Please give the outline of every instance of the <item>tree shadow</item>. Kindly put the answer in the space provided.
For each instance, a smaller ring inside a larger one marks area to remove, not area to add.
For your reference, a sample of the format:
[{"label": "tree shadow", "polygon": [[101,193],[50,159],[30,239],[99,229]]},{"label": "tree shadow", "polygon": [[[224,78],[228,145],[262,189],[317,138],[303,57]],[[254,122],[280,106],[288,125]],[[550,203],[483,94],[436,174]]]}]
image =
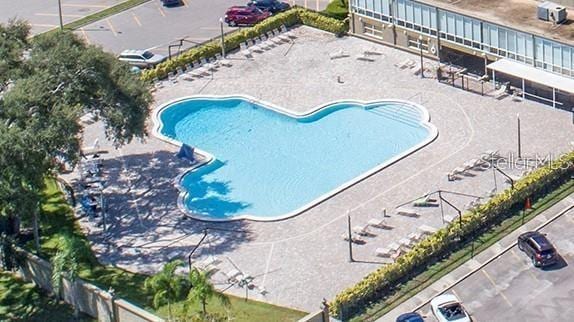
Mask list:
[{"label": "tree shadow", "polygon": [[[167,261],[177,258],[186,258],[199,242],[205,230],[209,232],[209,253],[228,253],[243,243],[250,241],[253,237],[245,220],[221,222],[207,222],[191,218],[178,208],[178,197],[180,192],[176,187],[177,179],[190,168],[190,162],[176,158],[174,151],[162,150],[151,153],[132,154],[104,160],[103,164],[105,183],[104,198],[106,205],[106,235],[103,234],[103,218],[83,219],[89,227],[88,238],[95,244],[93,248],[100,261],[107,264],[135,267],[140,272],[152,272],[157,270]],[[229,183],[205,179],[206,174],[225,164],[217,161],[212,164],[213,169],[205,168],[203,174],[193,177],[194,182],[189,186],[193,197],[188,201],[195,211],[206,214],[223,210],[222,216],[230,216],[248,207],[247,203],[227,199],[226,195],[230,192]],[[80,185],[77,179],[73,184],[77,192]]]}]

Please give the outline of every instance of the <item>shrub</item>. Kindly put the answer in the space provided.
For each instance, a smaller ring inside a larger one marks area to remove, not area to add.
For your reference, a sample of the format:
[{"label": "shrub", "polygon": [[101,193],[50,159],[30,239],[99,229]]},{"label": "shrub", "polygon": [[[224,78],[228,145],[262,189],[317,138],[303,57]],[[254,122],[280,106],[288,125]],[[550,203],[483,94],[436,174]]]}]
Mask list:
[{"label": "shrub", "polygon": [[325,10],[322,13],[327,16],[330,17],[340,20],[345,20],[348,16],[348,8],[349,8],[347,0],[332,0],[327,6]]},{"label": "shrub", "polygon": [[463,239],[488,229],[508,216],[514,207],[521,206],[525,199],[529,197],[536,198],[546,193],[548,189],[570,179],[574,171],[574,152],[570,152],[554,162],[539,168],[513,184],[515,189],[508,189],[492,198],[486,203],[462,215],[463,222],[462,231],[457,221],[439,230],[434,234],[417,244],[407,253],[402,256],[394,263],[382,267],[364,277],[359,283],[339,293],[331,303],[330,307],[332,315],[347,318],[355,314],[371,302],[377,300],[390,291],[443,256],[448,254],[454,250],[454,239],[460,235]]},{"label": "shrub", "polygon": [[[340,36],[346,33],[347,29],[347,24],[337,20],[303,8],[295,7],[291,9],[268,18],[252,27],[237,30],[225,36],[225,47],[226,51],[234,50],[239,47],[241,43],[284,25],[288,27],[298,24],[303,24],[334,33]],[[221,40],[215,39],[201,45],[194,47],[178,56],[162,63],[152,69],[143,71],[142,76],[143,80],[149,81],[155,78],[161,79],[167,77],[168,73],[175,71],[177,68],[204,58],[212,57],[221,51]]]}]

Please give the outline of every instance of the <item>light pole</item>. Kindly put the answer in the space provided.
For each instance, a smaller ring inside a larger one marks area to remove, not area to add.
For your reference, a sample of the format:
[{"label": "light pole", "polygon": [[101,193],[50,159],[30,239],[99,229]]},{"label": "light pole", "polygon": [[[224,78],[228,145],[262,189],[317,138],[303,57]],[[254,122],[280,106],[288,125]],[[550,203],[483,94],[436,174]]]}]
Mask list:
[{"label": "light pole", "polygon": [[350,214],[351,213],[347,212],[348,225],[348,229],[349,253],[349,262],[354,262],[352,250],[352,246],[353,240],[352,236],[351,223],[351,219]]},{"label": "light pole", "polygon": [[424,74],[423,57],[422,40],[423,39],[422,36],[419,36],[418,41],[419,48],[420,50],[420,62],[421,74],[421,78],[424,78]]},{"label": "light pole", "polygon": [[518,113],[517,114],[517,127],[518,145],[518,158],[521,159],[521,128],[520,117]]},{"label": "light pole", "polygon": [[60,32],[61,31],[63,31],[63,24],[62,9],[61,0],[58,0],[59,19]]},{"label": "light pole", "polygon": [[225,50],[224,33],[224,24],[223,26],[224,21],[223,18],[219,18],[221,34],[221,41],[222,55],[224,59],[226,55]]}]

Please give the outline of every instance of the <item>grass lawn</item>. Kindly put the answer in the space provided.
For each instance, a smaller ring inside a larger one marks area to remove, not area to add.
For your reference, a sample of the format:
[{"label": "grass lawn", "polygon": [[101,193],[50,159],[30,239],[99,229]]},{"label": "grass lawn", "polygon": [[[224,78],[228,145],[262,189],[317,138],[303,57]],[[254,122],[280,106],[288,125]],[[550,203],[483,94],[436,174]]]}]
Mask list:
[{"label": "grass lawn", "polygon": [[[156,311],[150,307],[150,298],[145,294],[143,286],[146,276],[141,274],[134,274],[118,268],[100,265],[94,255],[90,252],[88,262],[82,263],[80,277],[105,290],[112,287],[118,296],[128,301],[160,316],[167,317],[167,307],[163,307]],[[82,233],[78,224],[75,220],[67,203],[55,180],[48,179],[46,183],[46,189],[43,194],[42,215],[40,219],[42,232],[41,243],[43,257],[47,258],[55,252],[55,245],[58,233],[68,232],[82,238],[88,246],[88,242]],[[247,301],[234,297],[230,297],[232,305],[229,309],[229,314],[234,321],[296,321],[307,313],[255,301]],[[215,300],[208,304],[208,312],[223,313],[227,310]],[[176,303],[174,312],[182,312],[183,307],[182,303]],[[193,306],[192,311],[199,312],[199,306]]]},{"label": "grass lawn", "polygon": [[48,296],[39,288],[32,283],[27,283],[10,273],[4,272],[0,272],[0,321],[96,321],[88,318],[73,319],[73,310],[70,306],[55,300]]}]

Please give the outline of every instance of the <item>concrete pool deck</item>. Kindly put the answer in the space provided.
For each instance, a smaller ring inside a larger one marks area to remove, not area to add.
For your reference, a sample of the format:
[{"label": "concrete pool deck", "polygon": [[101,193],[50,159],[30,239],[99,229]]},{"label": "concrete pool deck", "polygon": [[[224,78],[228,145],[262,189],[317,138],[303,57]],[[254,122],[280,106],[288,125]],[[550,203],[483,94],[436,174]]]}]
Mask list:
[{"label": "concrete pool deck", "polygon": [[[246,60],[239,52],[229,55],[233,67],[222,67],[210,77],[166,86],[155,93],[156,106],[183,96],[245,94],[301,114],[325,102],[348,99],[364,100],[393,99],[408,100],[426,107],[440,134],[434,142],[397,163],[377,173],[295,217],[277,222],[236,221],[225,223],[207,223],[188,219],[177,207],[177,191],[172,180],[188,166],[172,156],[179,149],[152,136],[144,142],[134,142],[116,150],[105,139],[100,123],[85,128],[85,141],[91,143],[98,137],[101,147],[110,151],[103,155],[108,185],[105,191],[109,207],[108,239],[104,240],[100,229],[83,217],[81,222],[100,261],[134,271],[149,273],[156,271],[172,257],[185,259],[202,238],[204,229],[209,227],[208,236],[193,256],[196,261],[212,255],[221,259],[213,279],[218,287],[238,296],[245,296],[245,289],[228,284],[224,273],[237,269],[253,277],[254,289],[249,291],[250,298],[308,311],[318,309],[322,298],[331,299],[343,289],[354,284],[383,264],[383,260],[375,255],[375,249],[397,242],[422,225],[443,226],[439,207],[419,208],[421,216],[417,218],[395,215],[394,207],[432,191],[443,190],[483,196],[496,187],[507,187],[503,177],[487,170],[472,170],[459,180],[447,181],[446,173],[488,150],[495,150],[512,160],[517,150],[517,113],[521,114],[522,156],[542,157],[567,151],[574,135],[571,113],[528,101],[515,102],[508,98],[501,100],[469,93],[440,83],[433,79],[421,79],[410,70],[394,66],[407,58],[418,60],[417,56],[353,37],[337,38],[330,34],[307,27],[294,29],[296,37],[292,44],[283,44]],[[366,224],[370,219],[381,217],[382,208],[388,209],[387,224],[394,226],[392,230],[371,229],[372,236],[365,238],[367,244],[354,246],[355,263],[348,262],[348,244],[341,237],[347,230],[347,211],[351,216],[353,226]],[[465,207],[473,198],[449,195],[447,199],[458,207]],[[204,194],[211,189],[225,189],[225,183],[206,184],[197,194]],[[365,50],[378,52],[373,61],[356,60]],[[349,57],[330,60],[329,53],[341,51],[348,53]],[[445,213],[451,217],[455,212],[445,206]],[[520,174],[520,169],[507,169],[510,174]]]}]

